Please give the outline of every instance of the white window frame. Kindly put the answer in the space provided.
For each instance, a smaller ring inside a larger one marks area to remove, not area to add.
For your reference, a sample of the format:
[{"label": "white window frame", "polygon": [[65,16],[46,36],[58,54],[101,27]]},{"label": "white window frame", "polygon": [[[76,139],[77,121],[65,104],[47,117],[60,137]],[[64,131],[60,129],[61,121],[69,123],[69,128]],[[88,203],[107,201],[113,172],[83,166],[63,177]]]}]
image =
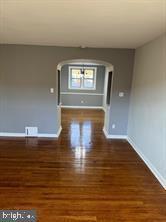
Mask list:
[{"label": "white window frame", "polygon": [[[91,90],[89,91],[94,90],[96,90],[96,79],[97,67],[93,67],[89,66],[91,67],[87,66],[82,66],[84,67],[80,66],[79,67],[77,66],[69,66],[68,75],[68,88],[71,90]],[[93,77],[94,81],[94,87],[92,88],[87,88],[83,87],[83,84],[81,80],[81,87],[79,88],[72,88],[71,85],[71,79],[72,79],[71,77],[72,73],[72,69],[84,69],[82,68],[87,69],[94,69],[94,79]]]}]

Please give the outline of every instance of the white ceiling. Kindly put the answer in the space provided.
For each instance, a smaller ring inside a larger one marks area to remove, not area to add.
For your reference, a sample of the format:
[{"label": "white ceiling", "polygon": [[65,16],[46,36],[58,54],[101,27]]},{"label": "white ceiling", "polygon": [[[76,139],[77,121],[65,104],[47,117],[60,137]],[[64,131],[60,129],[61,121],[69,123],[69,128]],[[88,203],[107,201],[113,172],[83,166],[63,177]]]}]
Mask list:
[{"label": "white ceiling", "polygon": [[166,31],[166,0],[0,0],[0,43],[49,45],[64,46],[77,46],[115,48],[135,48],[155,38]]}]

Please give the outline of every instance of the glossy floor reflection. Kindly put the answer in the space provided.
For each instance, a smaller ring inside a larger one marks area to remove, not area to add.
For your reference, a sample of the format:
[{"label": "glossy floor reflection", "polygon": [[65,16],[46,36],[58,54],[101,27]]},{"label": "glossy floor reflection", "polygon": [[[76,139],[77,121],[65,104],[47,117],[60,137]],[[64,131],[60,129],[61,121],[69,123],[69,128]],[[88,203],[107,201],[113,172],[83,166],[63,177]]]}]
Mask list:
[{"label": "glossy floor reflection", "polygon": [[[70,109],[63,109],[62,112],[62,124],[63,128],[66,128],[66,123],[70,128],[68,134],[69,134],[70,146],[74,154],[75,160],[75,171],[78,173],[84,173],[85,171],[86,156],[89,151],[90,153],[90,151],[92,147],[92,132],[93,132],[95,128],[94,123],[96,122],[92,119],[93,111],[91,110],[72,110],[72,113]],[[104,114],[103,111],[94,111],[94,119],[97,113],[98,117],[101,121],[101,126],[103,123]],[[66,117],[66,113],[67,115],[69,117]]]},{"label": "glossy floor reflection", "polygon": [[102,132],[104,116],[104,112],[99,110],[82,110],[62,109],[62,125],[63,129],[59,139],[39,138],[0,138],[0,209],[35,209],[38,216],[38,222],[166,222],[166,193],[152,174],[128,143],[126,140],[107,140]]},{"label": "glossy floor reflection", "polygon": [[70,135],[71,147],[75,147],[73,148],[80,146],[85,148],[86,149],[90,148],[91,146],[91,132],[92,134],[91,128],[92,126],[90,121],[80,122],[73,121],[71,124],[70,129]]},{"label": "glossy floor reflection", "polygon": [[69,134],[68,135],[70,142],[70,148],[74,149],[75,148],[80,147],[84,148],[87,152],[92,148],[93,138],[95,133],[98,131],[102,132],[104,117],[104,112],[101,110],[75,110],[67,109],[63,109],[62,112],[62,119],[63,133]]}]

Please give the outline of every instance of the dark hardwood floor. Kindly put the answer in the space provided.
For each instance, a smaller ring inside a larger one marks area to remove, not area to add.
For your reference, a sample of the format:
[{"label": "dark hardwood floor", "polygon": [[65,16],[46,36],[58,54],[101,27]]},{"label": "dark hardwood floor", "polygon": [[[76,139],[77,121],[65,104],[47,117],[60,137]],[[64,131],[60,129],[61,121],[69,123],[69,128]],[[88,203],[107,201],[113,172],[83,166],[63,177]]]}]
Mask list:
[{"label": "dark hardwood floor", "polygon": [[126,140],[106,140],[102,132],[103,122],[103,111],[95,110],[74,110],[64,109],[62,112],[62,122],[63,130],[59,139],[15,138],[0,138],[0,209],[36,209],[39,222],[112,222],[166,222],[166,192],[161,186],[143,162],[131,147]]}]

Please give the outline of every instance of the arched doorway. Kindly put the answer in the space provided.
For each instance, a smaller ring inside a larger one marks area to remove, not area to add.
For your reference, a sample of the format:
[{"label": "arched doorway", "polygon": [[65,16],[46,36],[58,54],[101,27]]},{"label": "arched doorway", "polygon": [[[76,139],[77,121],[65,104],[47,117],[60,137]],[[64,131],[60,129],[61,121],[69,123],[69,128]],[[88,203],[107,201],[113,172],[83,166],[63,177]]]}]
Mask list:
[{"label": "arched doorway", "polygon": [[104,110],[105,111],[104,118],[104,124],[103,129],[106,135],[107,134],[108,134],[109,129],[110,115],[111,99],[113,83],[113,76],[114,68],[112,64],[104,61],[92,59],[74,59],[70,60],[67,60],[63,61],[58,64],[57,68],[58,76],[57,74],[58,90],[58,105],[57,109],[58,109],[59,128],[61,128],[61,99],[60,88],[61,84],[60,82],[61,70],[64,65],[69,64],[87,64],[100,65],[105,66],[105,80],[104,85],[105,85],[103,94]]}]

